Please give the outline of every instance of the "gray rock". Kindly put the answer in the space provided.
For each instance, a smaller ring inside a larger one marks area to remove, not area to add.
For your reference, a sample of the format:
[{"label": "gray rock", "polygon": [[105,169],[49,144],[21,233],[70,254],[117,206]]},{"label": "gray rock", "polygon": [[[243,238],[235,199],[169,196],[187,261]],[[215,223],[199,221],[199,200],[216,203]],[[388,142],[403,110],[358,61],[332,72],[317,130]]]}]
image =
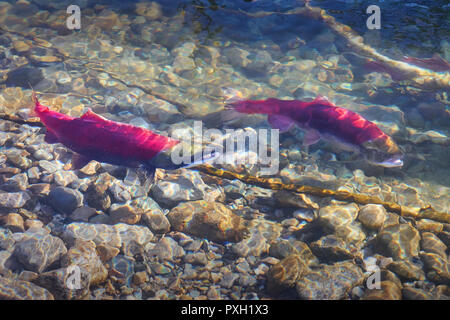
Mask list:
[{"label": "gray rock", "polygon": [[20,208],[24,207],[31,198],[28,194],[27,192],[14,192],[10,193],[0,193],[0,208],[12,209],[15,208]]},{"label": "gray rock", "polygon": [[194,171],[183,171],[183,173],[178,175],[172,175],[167,177],[163,180],[160,180],[151,188],[152,198],[160,204],[170,207],[176,206],[180,202],[200,200],[204,198],[207,186],[201,178],[199,173]]},{"label": "gray rock", "polygon": [[48,202],[53,208],[59,212],[67,214],[71,214],[76,208],[80,207],[83,203],[83,195],[77,190],[65,187],[57,187],[50,192],[48,196]]},{"label": "gray rock", "polygon": [[0,300],[54,300],[53,295],[49,291],[34,284],[26,281],[19,280],[0,277]]},{"label": "gray rock", "polygon": [[121,223],[113,225],[84,223],[80,222],[75,222],[66,226],[66,227],[62,236],[65,241],[71,245],[73,245],[76,239],[79,239],[87,241],[92,240],[97,246],[107,244],[113,247],[119,248],[126,247],[129,243],[133,242],[141,246],[142,246],[149,242],[153,239],[153,235],[147,227],[133,225],[129,225]]},{"label": "gray rock", "polygon": [[57,185],[65,187],[66,186],[78,180],[78,176],[72,171],[65,171],[61,170],[54,173],[54,181]]},{"label": "gray rock", "polygon": [[227,272],[222,275],[222,278],[219,285],[225,288],[231,288],[237,279],[239,279],[239,274],[230,272]]},{"label": "gray rock", "polygon": [[87,298],[89,293],[90,273],[82,267],[72,266],[53,270],[40,274],[38,278],[34,281],[40,286],[45,288],[49,291],[59,300],[78,300]]},{"label": "gray rock", "polygon": [[149,197],[145,198],[146,203],[142,217],[143,222],[149,227],[152,232],[157,233],[166,233],[170,231],[170,223],[160,207],[156,202]]},{"label": "gray rock", "polygon": [[61,163],[55,161],[41,160],[39,162],[39,167],[43,169],[44,172],[50,173],[50,174],[62,169],[62,167],[63,167]]},{"label": "gray rock", "polygon": [[149,257],[158,257],[159,261],[167,260],[172,262],[185,255],[185,251],[176,241],[169,237],[164,237],[151,249],[146,252]]},{"label": "gray rock", "polygon": [[28,270],[40,273],[57,261],[67,252],[67,250],[62,240],[56,237],[50,235],[45,232],[44,229],[33,230],[29,229],[21,240],[16,243],[14,250],[14,257]]},{"label": "gray rock", "polygon": [[67,253],[61,260],[61,267],[77,266],[85,269],[90,275],[90,285],[97,285],[105,281],[108,275],[107,271],[96,251],[96,246],[94,242],[90,241],[76,240],[74,246],[69,249]]},{"label": "gray rock", "polygon": [[320,208],[319,212],[318,223],[326,230],[333,232],[340,226],[348,225],[353,222],[356,218],[358,214],[358,206],[354,204],[348,204],[346,205],[331,205],[324,207]]},{"label": "gray rock", "polygon": [[17,192],[26,190],[28,185],[28,178],[26,174],[22,173],[18,174],[17,174],[12,177],[8,179],[4,183],[0,185],[0,189],[5,191],[8,192]]},{"label": "gray rock", "polygon": [[8,161],[9,162],[14,165],[14,166],[24,170],[29,168],[31,165],[31,160],[26,157],[30,154],[27,151],[18,149],[8,149],[3,151],[3,152],[6,156]]}]

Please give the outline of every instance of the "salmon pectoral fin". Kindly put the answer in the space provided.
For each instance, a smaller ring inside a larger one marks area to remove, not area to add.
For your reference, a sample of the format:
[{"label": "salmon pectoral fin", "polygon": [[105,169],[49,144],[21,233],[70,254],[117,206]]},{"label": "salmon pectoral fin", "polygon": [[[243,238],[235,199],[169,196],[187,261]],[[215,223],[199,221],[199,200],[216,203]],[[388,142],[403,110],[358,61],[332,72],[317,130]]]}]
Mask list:
[{"label": "salmon pectoral fin", "polygon": [[45,142],[50,144],[59,143],[58,139],[54,133],[52,131],[48,130],[47,131],[45,134],[44,140]]},{"label": "salmon pectoral fin", "polygon": [[72,157],[72,169],[76,169],[77,170],[82,168],[88,163],[92,160],[79,154],[74,154]]},{"label": "salmon pectoral fin", "polygon": [[305,146],[309,146],[314,144],[318,142],[321,138],[320,134],[317,130],[311,129],[312,130],[307,130],[305,135],[304,136],[303,141],[303,145]]},{"label": "salmon pectoral fin", "polygon": [[269,115],[268,117],[268,121],[271,126],[275,129],[279,129],[281,133],[282,132],[286,132],[289,131],[294,124],[294,121],[288,117],[277,115]]}]

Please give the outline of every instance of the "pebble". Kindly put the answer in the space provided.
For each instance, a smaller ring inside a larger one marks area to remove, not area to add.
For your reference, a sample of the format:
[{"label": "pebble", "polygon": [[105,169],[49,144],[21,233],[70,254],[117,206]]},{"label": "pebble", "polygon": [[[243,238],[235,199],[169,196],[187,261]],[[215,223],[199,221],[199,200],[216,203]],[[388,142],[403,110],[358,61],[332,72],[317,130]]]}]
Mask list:
[{"label": "pebble", "polygon": [[298,277],[296,284],[296,288],[299,298],[311,300],[336,300],[346,298],[351,291],[352,288],[362,283],[364,279],[362,270],[351,262],[346,261],[342,262],[338,262],[332,265],[323,265],[313,270],[307,270],[302,276]]},{"label": "pebble", "polygon": [[414,256],[418,256],[420,247],[419,245],[420,239],[420,235],[418,231],[409,224],[397,224],[383,229],[377,236],[377,241],[378,247],[381,252],[385,252],[388,256],[392,257],[394,260],[403,259]]},{"label": "pebble", "polygon": [[318,222],[322,227],[331,232],[335,231],[338,227],[348,225],[354,221],[357,217],[359,209],[357,205],[353,204],[349,204],[347,205],[332,205],[320,208],[318,218]]},{"label": "pebble", "polygon": [[192,171],[185,171],[179,175],[178,174],[166,176],[164,180],[158,180],[151,190],[152,198],[161,205],[165,205],[169,207],[175,206],[181,202],[188,201],[192,201],[204,199],[206,186],[198,172]]},{"label": "pebble", "polygon": [[362,299],[365,300],[400,300],[402,296],[402,292],[401,287],[400,287],[395,283],[391,281],[381,281],[380,285],[381,289],[366,289],[365,293]]},{"label": "pebble", "polygon": [[410,259],[402,259],[404,260],[393,261],[387,266],[388,270],[393,272],[400,277],[403,281],[410,281],[425,280],[425,274],[423,270],[422,271],[423,266],[421,264],[415,263]]},{"label": "pebble", "polygon": [[151,249],[147,251],[147,255],[150,257],[156,256],[160,261],[168,260],[172,262],[176,261],[179,258],[185,255],[185,251],[176,241],[169,237],[164,237]]},{"label": "pebble", "polygon": [[446,255],[447,247],[437,236],[430,232],[425,232],[421,235],[422,237],[420,243],[421,249],[426,252],[433,253],[440,255],[443,259],[447,259],[447,253]]},{"label": "pebble", "polygon": [[298,279],[306,272],[308,268],[299,256],[295,254],[290,255],[271,267],[267,273],[266,291],[272,294],[278,294],[290,288],[294,287]]},{"label": "pebble", "polygon": [[366,228],[373,230],[377,230],[383,225],[386,218],[386,212],[385,208],[381,205],[369,204],[364,206],[359,210],[358,219]]},{"label": "pebble", "polygon": [[105,243],[106,244],[100,244],[96,246],[96,249],[99,256],[102,261],[102,262],[106,262],[110,260],[116,256],[120,253],[120,250],[117,248],[109,245]]},{"label": "pebble", "polygon": [[6,278],[0,276],[0,299],[3,300],[54,300],[53,295],[49,291],[34,284],[30,282],[21,280]]},{"label": "pebble", "polygon": [[28,178],[26,174],[25,173],[21,173],[15,175],[10,178],[7,179],[4,183],[0,185],[0,189],[1,189],[7,192],[15,192],[24,191],[27,189],[28,185]]},{"label": "pebble", "polygon": [[167,216],[171,225],[174,230],[187,233],[195,236],[204,237],[213,241],[230,241],[234,242],[242,240],[247,230],[244,224],[243,219],[235,214],[227,207],[221,203],[201,201],[193,201],[182,203],[171,210]]},{"label": "pebble", "polygon": [[96,215],[97,213],[96,209],[92,208],[88,206],[82,206],[80,207],[75,209],[70,216],[71,219],[75,221],[79,221],[88,222],[91,217]]},{"label": "pebble", "polygon": [[31,199],[30,195],[26,192],[13,192],[11,193],[0,193],[0,208],[12,209],[17,208],[21,208],[25,206],[27,202]]},{"label": "pebble", "polygon": [[92,241],[86,241],[77,239],[74,244],[63,257],[61,260],[61,267],[77,266],[80,268],[84,268],[90,275],[90,280],[89,285],[97,285],[107,280],[108,273],[106,269],[97,253],[95,243]]},{"label": "pebble", "polygon": [[72,244],[77,239],[81,239],[86,241],[91,240],[98,246],[107,244],[117,248],[122,248],[127,246],[131,241],[141,246],[142,246],[149,242],[153,239],[153,235],[147,227],[132,225],[128,225],[123,223],[119,223],[114,225],[99,224],[95,224],[80,222],[74,222],[67,225],[64,230],[62,237],[67,243]]},{"label": "pebble", "polygon": [[83,204],[83,194],[77,190],[65,187],[59,186],[52,190],[49,194],[47,198],[50,205],[56,210],[61,213],[70,214],[79,207]]},{"label": "pebble", "polygon": [[310,248],[315,255],[322,260],[328,262],[333,262],[351,259],[354,258],[354,254],[353,254],[348,246],[345,241],[333,235],[327,235],[314,242],[310,243]]},{"label": "pebble", "polygon": [[47,233],[42,229],[30,229],[24,234],[24,237],[16,243],[14,250],[14,256],[27,270],[39,273],[43,271],[48,267],[59,260],[63,255],[67,253],[67,250],[62,240]]},{"label": "pebble", "polygon": [[25,231],[23,219],[21,215],[14,213],[9,213],[4,219],[4,227],[8,229],[12,232],[23,232]]}]

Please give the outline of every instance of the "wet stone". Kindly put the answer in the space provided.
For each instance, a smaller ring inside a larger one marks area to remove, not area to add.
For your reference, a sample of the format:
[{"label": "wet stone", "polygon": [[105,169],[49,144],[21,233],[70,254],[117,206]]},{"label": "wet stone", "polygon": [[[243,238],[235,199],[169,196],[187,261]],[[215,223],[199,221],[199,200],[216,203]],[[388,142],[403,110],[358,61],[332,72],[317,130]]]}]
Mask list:
[{"label": "wet stone", "polygon": [[142,211],[134,207],[129,203],[126,204],[113,204],[109,209],[111,221],[112,224],[120,223],[135,224],[141,219]]},{"label": "wet stone", "polygon": [[106,211],[110,207],[111,203],[110,197],[106,192],[109,187],[114,179],[110,174],[106,173],[101,173],[98,177],[88,188],[86,192],[86,200],[88,204],[92,207],[102,211]]},{"label": "wet stone", "polygon": [[418,256],[419,251],[419,247],[420,235],[418,231],[409,224],[397,224],[383,229],[377,236],[377,243],[378,249],[394,259],[394,260],[403,259],[414,256]]},{"label": "wet stone", "polygon": [[417,229],[421,232],[427,232],[438,233],[442,231],[443,229],[443,224],[429,219],[421,219],[416,222],[416,225]]},{"label": "wet stone", "polygon": [[107,244],[100,244],[96,246],[97,253],[102,261],[102,262],[106,262],[110,260],[119,254],[120,250],[114,247]]},{"label": "wet stone", "polygon": [[58,171],[54,173],[54,181],[56,185],[62,186],[64,187],[72,183],[78,179],[77,175],[72,171]]},{"label": "wet stone", "polygon": [[400,260],[392,262],[386,267],[393,272],[403,280],[408,281],[425,280],[425,274],[423,270],[422,271],[423,266],[421,264],[415,263],[410,259],[406,259],[404,260]]},{"label": "wet stone", "polygon": [[14,192],[10,193],[0,193],[0,208],[12,209],[13,208],[21,208],[25,206],[26,204],[31,198],[26,192]]},{"label": "wet stone", "polygon": [[[76,300],[85,299],[88,297],[89,291],[90,275],[87,270],[82,267],[75,268],[75,266],[71,266],[53,270],[40,274],[38,278],[35,282],[39,285],[45,288],[53,294],[57,300]],[[77,274],[77,282],[75,282],[74,277],[75,271]]]},{"label": "wet stone", "polygon": [[70,216],[71,219],[75,221],[79,221],[88,222],[91,217],[96,215],[97,213],[97,211],[95,209],[88,206],[83,206],[74,210],[72,214]]},{"label": "wet stone", "polygon": [[3,151],[7,158],[8,162],[9,162],[16,167],[17,167],[24,170],[29,168],[31,165],[31,160],[26,157],[30,154],[28,152],[24,150],[14,149],[11,149]]},{"label": "wet stone", "polygon": [[243,219],[235,214],[227,207],[221,203],[209,202],[202,200],[199,201],[185,202],[172,209],[167,216],[173,229],[177,231],[184,232],[195,236],[204,237],[213,241],[230,241],[235,242],[243,239],[247,229],[244,225]]},{"label": "wet stone", "polygon": [[400,300],[402,296],[402,292],[400,287],[395,283],[391,281],[381,281],[380,285],[381,289],[366,289],[365,293],[363,297],[363,300]]},{"label": "wet stone", "polygon": [[14,257],[28,270],[40,273],[57,261],[67,252],[67,250],[62,240],[48,234],[43,229],[33,230],[31,229],[25,233],[23,238],[15,244]]},{"label": "wet stone", "polygon": [[4,227],[8,229],[12,232],[24,232],[24,222],[22,216],[18,214],[14,213],[10,213],[3,219],[4,225]]},{"label": "wet stone", "polygon": [[423,262],[425,266],[425,270],[427,271],[426,277],[430,280],[436,283],[450,285],[450,274],[447,259],[442,257],[438,254],[432,253],[421,252],[420,257]]},{"label": "wet stone", "polygon": [[65,187],[57,187],[50,192],[48,196],[48,201],[51,206],[56,210],[61,213],[70,214],[77,208],[83,204],[83,195],[77,190]]},{"label": "wet stone", "polygon": [[186,254],[183,258],[184,262],[187,263],[194,265],[206,265],[208,264],[208,260],[206,254],[203,252],[198,252],[194,253],[190,253]]},{"label": "wet stone", "polygon": [[356,219],[358,212],[358,206],[354,204],[350,204],[346,205],[333,205],[322,207],[319,211],[319,216],[318,221],[321,226],[327,230],[334,231],[337,227],[347,225],[351,223]]},{"label": "wet stone", "polygon": [[309,245],[313,253],[322,260],[328,262],[334,262],[344,260],[351,259],[355,256],[347,245],[345,241],[333,235],[329,235],[323,237]]},{"label": "wet stone", "polygon": [[40,160],[39,163],[39,167],[43,169],[44,172],[50,173],[54,173],[59,170],[62,169],[62,165],[59,163],[54,161]]},{"label": "wet stone", "polygon": [[230,272],[227,272],[222,275],[222,278],[220,282],[220,286],[228,289],[232,287],[235,282],[235,281],[239,279],[239,274]]},{"label": "wet stone", "polygon": [[403,299],[408,300],[433,300],[434,298],[432,294],[427,292],[424,290],[419,288],[409,287],[404,287],[402,290],[402,295]]},{"label": "wet stone", "polygon": [[296,253],[285,258],[270,268],[267,274],[267,279],[266,288],[267,292],[274,294],[280,293],[290,288],[294,287],[298,279],[307,271],[307,267],[300,257]]},{"label": "wet stone", "polygon": [[204,198],[207,186],[201,178],[198,172],[192,171],[183,171],[183,173],[179,175],[172,175],[167,177],[163,180],[159,180],[152,188],[151,191],[153,199],[162,205],[166,205],[171,208],[181,202],[200,200]]},{"label": "wet stone", "polygon": [[279,259],[283,259],[293,254],[300,256],[301,258],[308,266],[313,265],[317,265],[320,261],[316,258],[306,243],[301,241],[295,240],[294,241],[290,240],[277,240],[271,244],[269,251],[270,255]]},{"label": "wet stone", "polygon": [[319,267],[306,271],[302,276],[298,277],[296,284],[296,289],[298,294],[301,299],[316,300],[322,300],[327,299],[336,300],[346,298],[352,288],[362,283],[364,279],[362,270],[351,262],[346,261],[342,262],[339,262],[332,265],[322,265]]},{"label": "wet stone", "polygon": [[155,201],[148,197],[146,200],[148,204],[144,211],[142,218],[143,222],[149,227],[152,232],[157,233],[166,233],[170,231],[170,223],[160,207]]},{"label": "wet stone", "polygon": [[38,160],[49,160],[47,161],[53,160],[53,155],[45,150],[41,149],[39,149],[33,153],[33,157]]},{"label": "wet stone", "polygon": [[280,225],[267,220],[252,220],[248,225],[248,234],[244,239],[237,243],[232,246],[232,251],[239,256],[244,257],[251,255],[257,257],[269,251],[269,242],[275,240],[280,236],[282,228]]},{"label": "wet stone", "polygon": [[17,192],[26,190],[28,186],[28,178],[26,174],[22,173],[21,174],[17,174],[12,177],[8,179],[2,184],[0,185],[0,189],[5,191],[8,192]]},{"label": "wet stone", "polygon": [[161,261],[168,260],[174,262],[185,254],[184,248],[180,247],[176,241],[169,237],[163,237],[152,249],[148,250],[147,255],[150,257],[157,257]]},{"label": "wet stone", "polygon": [[107,271],[96,251],[96,246],[94,242],[90,241],[76,240],[74,246],[69,249],[66,255],[62,258],[61,263],[61,267],[77,266],[85,269],[90,275],[90,285],[97,285],[105,281],[107,277]]},{"label": "wet stone", "polygon": [[147,227],[125,224],[121,223],[113,225],[84,223],[82,222],[75,222],[66,226],[62,237],[68,244],[73,244],[76,239],[81,239],[86,241],[91,240],[98,246],[107,244],[114,247],[119,248],[125,247],[132,241],[141,246],[147,243],[153,239],[153,235]]},{"label": "wet stone", "polygon": [[11,237],[12,233],[11,231],[5,228],[1,227],[0,228],[0,249],[5,250],[9,250],[14,246],[15,240]]},{"label": "wet stone", "polygon": [[358,220],[368,229],[377,230],[383,225],[386,218],[386,211],[384,207],[380,205],[373,204],[369,204],[362,207],[359,212],[358,216]]},{"label": "wet stone", "polygon": [[54,300],[53,295],[49,291],[30,282],[2,277],[0,275],[0,299],[3,300]]},{"label": "wet stone", "polygon": [[446,253],[447,247],[437,236],[432,233],[428,232],[424,232],[423,234],[422,232],[422,238],[420,242],[421,248],[423,251],[431,253],[435,253],[439,255],[443,258],[446,259],[447,257]]}]

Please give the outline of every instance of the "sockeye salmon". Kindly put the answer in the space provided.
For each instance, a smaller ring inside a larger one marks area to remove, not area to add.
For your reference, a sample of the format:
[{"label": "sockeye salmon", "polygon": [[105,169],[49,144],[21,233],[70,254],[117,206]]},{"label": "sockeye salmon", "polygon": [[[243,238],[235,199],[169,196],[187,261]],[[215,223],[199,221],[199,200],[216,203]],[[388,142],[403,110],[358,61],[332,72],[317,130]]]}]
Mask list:
[{"label": "sockeye salmon", "polygon": [[314,101],[306,102],[295,100],[282,100],[271,98],[264,100],[243,100],[233,97],[226,107],[240,113],[251,114],[268,114],[268,121],[272,127],[284,132],[290,129],[294,124],[306,131],[303,143],[306,146],[314,144],[322,138],[336,144],[342,149],[361,155],[370,163],[385,167],[399,167],[403,165],[403,153],[391,137],[385,134],[377,125],[358,114],[342,107],[336,106],[322,97],[318,97]]}]

